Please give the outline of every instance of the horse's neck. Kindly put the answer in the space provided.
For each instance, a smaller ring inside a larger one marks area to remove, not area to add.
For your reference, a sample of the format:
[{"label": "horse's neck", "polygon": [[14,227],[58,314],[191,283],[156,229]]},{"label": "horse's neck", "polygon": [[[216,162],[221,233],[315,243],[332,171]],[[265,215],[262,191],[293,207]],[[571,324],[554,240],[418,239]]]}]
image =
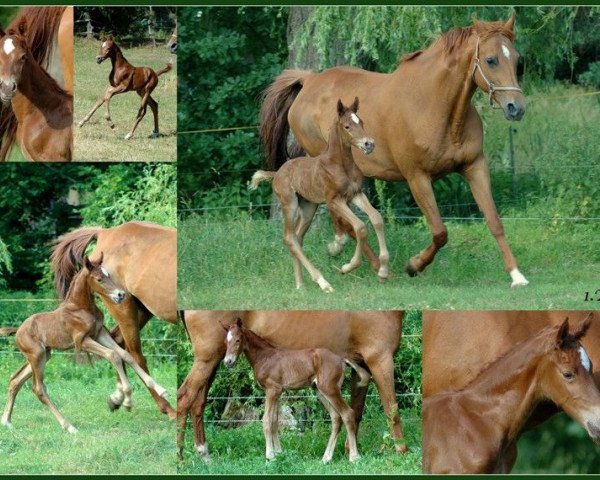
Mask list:
[{"label": "horse's neck", "polygon": [[[509,441],[515,439],[535,406],[542,398],[538,382],[538,371],[539,363],[545,352],[538,336],[521,343],[510,351],[503,357],[492,364],[477,377],[465,390],[475,399],[493,399],[486,411],[481,413],[488,420],[503,426],[503,433]],[[496,407],[501,404],[501,409]]]},{"label": "horse's neck", "polygon": [[28,58],[24,65],[18,87],[18,91],[12,101],[14,111],[18,122],[23,122],[23,117],[31,113],[32,107],[43,112],[54,112],[59,109],[64,105],[64,96],[59,93],[53,79],[31,58]]},{"label": "horse's neck", "polygon": [[348,143],[342,139],[342,131],[338,121],[336,120],[329,132],[328,145],[326,152],[326,156],[329,161],[343,166],[345,171],[349,171],[354,164],[350,143]]},{"label": "horse's neck", "polygon": [[114,53],[112,54],[110,58],[112,63],[113,70],[114,70],[125,65],[130,65],[129,63],[124,56],[120,48],[118,48],[113,50]]},{"label": "horse's neck", "polygon": [[245,329],[244,332],[244,351],[250,364],[254,368],[258,365],[265,359],[269,357],[269,353],[276,349],[263,339],[249,330]]},{"label": "horse's neck", "polygon": [[95,314],[98,308],[94,300],[94,294],[89,287],[87,283],[87,277],[89,276],[81,271],[73,280],[73,284],[69,290],[65,301],[76,306],[77,308],[88,311]]},{"label": "horse's neck", "polygon": [[[444,52],[443,42],[439,41],[413,59],[408,61],[419,65],[422,73],[419,81],[411,82],[415,89],[420,89],[422,94],[414,96],[418,98],[426,98],[430,103],[437,119],[446,119],[445,129],[441,130],[444,135],[449,135],[454,143],[462,143],[464,129],[472,99],[476,89],[473,79],[472,64],[475,51],[475,34],[472,34],[465,42],[465,46],[457,46],[453,52],[448,53]],[[402,74],[402,65],[393,73]],[[405,88],[406,83],[401,81],[401,87]],[[421,105],[421,108],[426,109],[427,105]]]}]

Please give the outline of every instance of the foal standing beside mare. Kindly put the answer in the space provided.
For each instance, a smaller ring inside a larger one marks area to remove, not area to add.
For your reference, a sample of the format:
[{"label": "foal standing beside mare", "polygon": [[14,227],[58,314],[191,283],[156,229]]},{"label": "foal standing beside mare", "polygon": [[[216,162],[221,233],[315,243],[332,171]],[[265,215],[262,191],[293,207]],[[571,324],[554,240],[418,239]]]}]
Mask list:
[{"label": "foal standing beside mare", "polygon": [[99,53],[96,57],[96,63],[101,64],[105,59],[110,58],[112,67],[109,77],[110,88],[108,87],[103,97],[100,98],[92,109],[78,125],[82,127],[105,102],[107,111],[105,117],[111,129],[115,126],[111,119],[109,105],[111,97],[117,94],[134,91],[141,97],[141,105],[139,109],[133,126],[130,131],[126,134],[125,139],[130,139],[138,125],[145,115],[149,104],[154,118],[154,129],[149,138],[157,138],[159,134],[158,113],[158,103],[150,96],[158,83],[159,76],[172,70],[172,63],[168,62],[165,67],[157,71],[147,67],[135,67],[126,60],[120,48],[114,40],[112,34],[107,37],[102,36],[102,42]]},{"label": "foal standing beside mare", "polygon": [[349,209],[348,202],[352,203],[367,214],[376,232],[380,250],[378,272],[378,276],[381,282],[388,277],[388,264],[389,254],[386,246],[381,215],[370,203],[362,189],[363,174],[354,162],[351,146],[355,146],[366,154],[370,154],[375,146],[374,140],[366,135],[362,121],[357,115],[359,101],[356,97],[351,107],[346,107],[338,100],[336,117],[329,131],[329,137],[326,150],[316,157],[305,156],[292,159],[283,164],[277,172],[257,171],[252,178],[249,188],[256,189],[259,183],[266,180],[273,182],[273,190],[280,200],[284,219],[284,240],[293,258],[296,288],[301,288],[303,284],[301,265],[305,267],[313,280],[326,292],[331,293],[333,289],[320,272],[308,259],[302,251],[303,238],[310,225],[319,204],[325,203],[331,212],[351,225],[357,240],[356,250],[350,262],[342,266],[341,273],[347,273],[359,267],[363,248],[367,241],[367,230],[365,224]]},{"label": "foal standing beside mare", "polygon": [[348,433],[349,460],[353,462],[359,458],[356,440],[357,423],[355,413],[342,399],[341,388],[344,378],[344,362],[348,363],[360,377],[359,387],[367,387],[371,374],[351,360],[344,359],[327,349],[320,348],[299,350],[283,349],[272,344],[242,326],[241,318],[227,329],[226,343],[227,347],[224,362],[227,367],[233,367],[242,351],[246,356],[254,372],[256,381],[266,392],[265,413],[263,419],[263,427],[266,443],[266,459],[273,459],[277,453],[282,452],[278,431],[279,400],[283,390],[295,390],[315,384],[319,398],[331,416],[332,430],[323,459],[323,463],[329,463],[332,459],[337,438],[343,421]]},{"label": "foal standing beside mare", "polygon": [[[41,67],[34,57],[28,43],[28,25],[25,15],[20,20],[16,28],[10,28],[6,34],[0,26],[0,99],[3,105],[11,104],[16,120],[16,139],[25,158],[34,161],[71,161],[72,153],[73,97],[59,86],[57,82]],[[11,147],[6,144],[6,152]]]},{"label": "foal standing beside mare", "polygon": [[95,303],[94,294],[109,299],[117,305],[125,299],[126,294],[112,279],[106,269],[102,265],[102,255],[97,263],[93,263],[85,256],[84,266],[73,280],[64,302],[54,311],[35,314],[29,317],[20,327],[3,329],[1,333],[6,335],[16,333],[16,344],[28,361],[11,377],[8,397],[1,423],[10,427],[12,410],[16,396],[26,380],[33,376],[33,390],[38,397],[50,410],[64,429],[71,433],[76,433],[77,429],[64,417],[52,402],[48,396],[44,382],[44,370],[52,349],[64,350],[74,348],[78,350],[99,355],[112,363],[119,375],[118,393],[119,399],[108,398],[109,403],[120,400],[129,411],[132,405],[131,396],[132,388],[124,369],[123,361],[127,362],[134,370],[147,387],[163,398],[166,394],[165,389],[156,383],[133,359],[128,353],[117,345],[103,324],[103,315]]},{"label": "foal standing beside mare", "polygon": [[595,442],[600,445],[600,393],[592,375],[592,363],[580,340],[586,333],[591,323],[589,316],[575,333],[570,334],[568,318],[560,325],[546,328],[514,347],[480,373],[471,383],[461,390],[444,392],[425,398],[423,402],[423,473],[507,473],[504,451],[515,443],[536,406],[544,401],[552,402],[583,426]]}]

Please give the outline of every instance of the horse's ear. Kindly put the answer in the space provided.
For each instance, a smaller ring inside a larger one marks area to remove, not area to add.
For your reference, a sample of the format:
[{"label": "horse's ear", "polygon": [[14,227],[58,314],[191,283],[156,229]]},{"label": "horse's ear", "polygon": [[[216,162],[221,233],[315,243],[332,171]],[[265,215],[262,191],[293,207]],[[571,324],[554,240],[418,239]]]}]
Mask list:
[{"label": "horse's ear", "polygon": [[6,34],[2,27],[0,25],[0,38],[4,37]]},{"label": "horse's ear", "polygon": [[28,30],[27,21],[25,17],[22,17],[18,25],[18,31],[20,35],[25,36]]},{"label": "horse's ear", "polygon": [[355,114],[358,110],[359,106],[359,101],[358,97],[355,97],[354,102],[350,108]]},{"label": "horse's ear", "polygon": [[559,348],[563,347],[564,343],[567,338],[569,334],[569,329],[568,316],[561,325],[558,330],[556,339],[556,343]]},{"label": "horse's ear", "polygon": [[107,38],[105,34],[101,34],[100,37],[100,41],[104,42],[106,39]]},{"label": "horse's ear", "polygon": [[87,255],[84,258],[84,264],[85,268],[86,268],[91,271],[92,269],[93,271],[94,266]]},{"label": "horse's ear", "polygon": [[576,340],[580,340],[587,332],[591,325],[592,317],[592,313],[589,313],[587,317],[585,319],[582,324],[580,324],[578,331],[573,334]]},{"label": "horse's ear", "polygon": [[97,265],[101,265],[103,261],[103,253],[101,250],[100,255],[100,256],[97,262]]},{"label": "horse's ear", "polygon": [[113,35],[114,34],[110,33],[107,38],[108,40],[113,41],[114,39]]},{"label": "horse's ear", "polygon": [[504,27],[511,32],[514,31],[514,26],[516,18],[516,13],[513,9],[513,12],[511,16],[505,24]]},{"label": "horse's ear", "polygon": [[341,100],[342,99],[338,99],[337,106],[337,112],[339,117],[342,117],[345,111],[345,108]]},{"label": "horse's ear", "polygon": [[242,328],[242,321],[240,317],[238,317],[236,323],[236,325],[240,328]]}]

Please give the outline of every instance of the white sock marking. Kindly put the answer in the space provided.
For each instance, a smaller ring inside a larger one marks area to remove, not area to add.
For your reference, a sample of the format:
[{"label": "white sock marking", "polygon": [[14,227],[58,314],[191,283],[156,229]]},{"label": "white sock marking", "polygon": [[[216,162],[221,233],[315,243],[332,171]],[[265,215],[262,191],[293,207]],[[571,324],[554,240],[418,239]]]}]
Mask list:
[{"label": "white sock marking", "polygon": [[14,43],[12,38],[7,38],[4,43],[3,48],[4,52],[8,55],[13,52],[15,48]]},{"label": "white sock marking", "polygon": [[528,285],[529,283],[526,278],[522,275],[518,268],[514,268],[510,273],[511,279],[512,277],[512,282],[511,287]]}]

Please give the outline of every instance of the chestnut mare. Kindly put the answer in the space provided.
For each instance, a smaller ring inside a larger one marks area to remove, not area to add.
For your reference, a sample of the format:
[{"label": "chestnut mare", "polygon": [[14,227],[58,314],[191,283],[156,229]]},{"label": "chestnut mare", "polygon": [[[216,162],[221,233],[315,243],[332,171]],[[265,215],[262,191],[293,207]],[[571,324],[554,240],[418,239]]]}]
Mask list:
[{"label": "chestnut mare", "polygon": [[548,327],[518,344],[486,368],[471,382],[461,390],[451,390],[426,397],[423,402],[423,471],[428,474],[457,473],[505,473],[503,451],[506,446],[513,444],[521,433],[523,425],[536,405],[543,401],[553,402],[584,427],[596,443],[600,444],[600,392],[592,376],[592,362],[580,341],[592,323],[588,317],[573,333],[569,333],[569,323],[567,318],[561,325]]},{"label": "chestnut mare", "polygon": [[326,150],[314,158],[307,156],[294,158],[285,163],[275,172],[258,171],[253,175],[249,189],[256,189],[261,181],[272,181],[274,191],[281,203],[284,220],[284,241],[292,256],[297,289],[303,287],[302,266],[306,268],[313,280],[327,293],[333,292],[333,288],[302,251],[303,239],[311,223],[319,204],[326,203],[330,211],[351,225],[357,242],[355,253],[350,262],[342,266],[341,272],[346,274],[360,267],[363,245],[367,240],[367,230],[365,224],[352,211],[349,206],[350,202],[366,213],[371,221],[376,232],[380,249],[378,277],[381,282],[387,279],[389,254],[385,242],[382,216],[371,204],[362,189],[363,175],[354,162],[351,147],[355,146],[369,155],[375,147],[373,139],[367,136],[364,130],[362,121],[357,115],[359,100],[356,96],[351,107],[346,107],[338,99],[337,110],[330,132]]},{"label": "chestnut mare", "polygon": [[[266,340],[287,349],[326,348],[344,358],[356,359],[357,363],[367,368],[375,381],[386,416],[389,420],[397,451],[403,453],[408,450],[404,440],[394,385],[394,355],[400,345],[403,313],[398,311],[379,312],[335,311],[186,311],[183,315],[194,353],[194,362],[185,380],[177,391],[178,429],[177,443],[180,457],[182,455],[187,415],[191,412],[195,433],[196,450],[205,461],[210,461],[204,430],[203,416],[209,390],[216,374],[218,365],[225,355],[225,333],[223,326],[227,328],[241,318],[244,326]],[[357,430],[361,420],[368,388],[359,386],[360,378],[353,369],[352,374],[352,398],[351,405],[356,415]]]},{"label": "chestnut mare", "polygon": [[113,95],[134,91],[141,97],[141,104],[134,123],[130,131],[126,134],[125,139],[130,139],[138,125],[145,115],[149,104],[154,118],[154,129],[149,138],[155,138],[159,137],[158,114],[158,103],[150,96],[158,84],[158,77],[172,69],[172,62],[167,63],[165,67],[155,72],[154,70],[148,67],[135,67],[126,60],[120,48],[116,43],[111,35],[101,37],[102,42],[99,53],[96,57],[96,62],[99,64],[110,57],[112,66],[109,76],[110,85],[103,96],[98,100],[93,108],[78,124],[80,128],[88,121],[95,112],[99,108],[105,103],[107,112],[105,117],[111,129],[116,125],[111,121],[109,103]]},{"label": "chestnut mare", "polygon": [[[573,326],[582,321],[589,315],[592,323],[582,342],[593,364],[600,365],[600,312],[566,311],[424,311],[423,316],[423,392],[424,398],[450,389],[459,390],[474,380],[484,366],[502,356],[518,343],[523,341],[547,327],[560,325],[567,316]],[[545,401],[536,407],[523,427],[523,431],[533,428],[561,410],[553,404]],[[506,445],[502,454],[504,465],[498,469],[509,473],[517,458],[516,440]],[[593,374],[596,383],[600,389],[600,372],[596,370]]]},{"label": "chestnut mare", "polygon": [[49,398],[44,381],[44,369],[53,349],[65,350],[74,348],[78,350],[99,355],[112,363],[120,378],[119,391],[120,399],[129,410],[132,404],[131,397],[132,388],[124,369],[123,361],[127,362],[141,378],[145,385],[161,397],[166,395],[165,389],[159,385],[145,372],[139,366],[127,352],[119,347],[103,325],[103,314],[95,303],[94,294],[98,294],[107,303],[120,304],[127,295],[102,265],[102,253],[98,262],[91,262],[86,255],[84,259],[83,267],[75,276],[63,303],[54,311],[35,314],[26,319],[19,328],[4,329],[4,333],[16,333],[16,344],[28,361],[11,377],[8,397],[1,423],[8,427],[12,426],[11,416],[16,396],[25,382],[33,375],[33,389],[39,400],[47,406],[64,429],[71,433],[76,433],[77,429],[64,417]]},{"label": "chestnut mare", "polygon": [[[80,264],[83,260],[87,246],[95,240],[97,245],[89,257],[94,261],[103,252],[103,265],[118,283],[130,294],[121,304],[117,305],[103,300],[110,314],[119,325],[110,333],[119,344],[124,346],[142,368],[148,373],[146,361],[141,348],[140,330],[154,316],[171,323],[177,323],[176,302],[176,275],[177,267],[176,244],[176,230],[145,222],[129,222],[113,228],[89,227],[80,228],[61,236],[56,242],[52,255],[52,267],[55,277],[55,285],[60,298],[64,297]],[[166,400],[151,390],[150,392],[162,412],[168,414],[170,418],[175,419],[175,411]],[[113,408],[119,408],[120,404],[116,401]]]},{"label": "chestnut mare", "polygon": [[[0,150],[0,157],[5,158],[15,137],[26,159],[36,161],[70,161],[72,157],[72,141],[73,97],[41,66],[39,46],[35,44],[36,38],[35,21],[31,29],[27,14],[22,14],[16,25],[14,21],[6,34],[0,27],[0,99],[5,106],[4,110],[9,110],[8,103],[12,105],[12,114],[3,113],[0,122],[5,129]],[[58,26],[59,11],[53,10],[55,21],[54,25]],[[38,48],[38,55],[34,55],[34,48]]]},{"label": "chestnut mare", "polygon": [[229,368],[233,367],[241,354],[245,354],[253,370],[255,379],[266,393],[265,410],[263,421],[263,428],[266,444],[266,457],[269,461],[282,451],[278,430],[279,426],[278,415],[280,407],[280,397],[284,390],[296,390],[315,385],[319,399],[329,413],[332,421],[332,431],[322,461],[328,464],[332,459],[337,439],[343,421],[348,434],[349,458],[351,462],[358,460],[359,456],[356,441],[356,414],[343,400],[341,390],[344,379],[344,367],[347,362],[360,377],[359,387],[367,387],[371,374],[351,360],[342,358],[329,350],[321,348],[305,349],[284,349],[273,344],[244,327],[240,318],[226,330],[226,349],[224,364]]},{"label": "chestnut mare", "polygon": [[[415,200],[426,218],[432,233],[432,243],[408,262],[406,271],[411,276],[423,271],[433,260],[439,249],[447,243],[447,234],[434,197],[432,182],[452,172],[458,172],[465,177],[493,235],[496,239],[514,287],[527,284],[508,245],[492,196],[488,165],[483,149],[483,132],[481,119],[472,103],[472,97],[478,88],[489,94],[490,101],[498,102],[508,120],[520,120],[525,110],[525,101],[517,82],[516,70],[518,55],[513,46],[515,14],[506,22],[483,22],[475,20],[472,27],[455,29],[445,34],[428,48],[405,56],[395,71],[389,74],[376,73],[348,67],[335,67],[320,73],[297,70],[285,70],[266,91],[261,111],[261,133],[270,169],[276,170],[286,159],[287,136],[290,127],[302,149],[313,156],[324,150],[330,125],[330,113],[338,98],[347,101],[357,95],[365,104],[361,114],[378,147],[369,157],[357,151],[354,159],[364,175],[390,181],[407,181]],[[344,232],[351,230],[333,213],[337,239],[328,246],[333,255],[340,251],[347,237]],[[368,255],[375,270],[379,267],[373,255]]]}]

